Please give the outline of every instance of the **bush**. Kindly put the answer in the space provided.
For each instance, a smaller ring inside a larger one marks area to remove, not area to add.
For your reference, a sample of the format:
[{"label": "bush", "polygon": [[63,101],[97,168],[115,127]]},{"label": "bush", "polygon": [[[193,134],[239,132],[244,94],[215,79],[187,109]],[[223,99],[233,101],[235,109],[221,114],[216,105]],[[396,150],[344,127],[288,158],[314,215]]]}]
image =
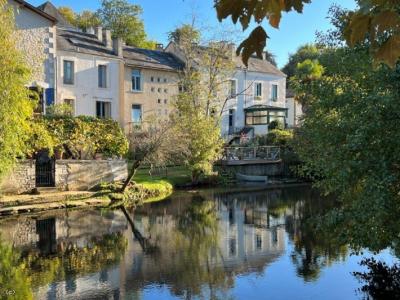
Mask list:
[{"label": "bush", "polygon": [[256,139],[255,143],[260,146],[288,146],[289,142],[293,139],[293,131],[289,130],[285,130],[275,129],[273,130],[272,130],[266,135],[256,137]]},{"label": "bush", "polygon": [[276,130],[274,129],[284,130],[285,126],[283,122],[276,120],[269,122],[268,129],[271,130]]},{"label": "bush", "polygon": [[80,116],[80,117],[56,116],[47,116],[36,120],[31,137],[30,148],[30,154],[35,153],[40,150],[44,149],[48,149],[50,153],[57,151],[65,154],[66,158],[81,159],[90,159],[94,158],[96,154],[101,154],[107,158],[116,156],[120,157],[126,154],[128,150],[128,142],[121,128],[118,123],[112,120]]}]

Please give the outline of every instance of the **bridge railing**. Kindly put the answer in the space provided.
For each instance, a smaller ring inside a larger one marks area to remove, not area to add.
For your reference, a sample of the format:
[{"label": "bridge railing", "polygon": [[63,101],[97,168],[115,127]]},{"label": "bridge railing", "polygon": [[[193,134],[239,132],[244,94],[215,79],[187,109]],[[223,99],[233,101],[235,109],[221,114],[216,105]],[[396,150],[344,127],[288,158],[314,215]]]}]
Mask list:
[{"label": "bridge railing", "polygon": [[258,160],[275,161],[280,160],[281,150],[280,152],[280,147],[276,146],[259,146],[255,147],[228,147],[224,148],[223,154],[221,160],[229,161],[250,160]]}]

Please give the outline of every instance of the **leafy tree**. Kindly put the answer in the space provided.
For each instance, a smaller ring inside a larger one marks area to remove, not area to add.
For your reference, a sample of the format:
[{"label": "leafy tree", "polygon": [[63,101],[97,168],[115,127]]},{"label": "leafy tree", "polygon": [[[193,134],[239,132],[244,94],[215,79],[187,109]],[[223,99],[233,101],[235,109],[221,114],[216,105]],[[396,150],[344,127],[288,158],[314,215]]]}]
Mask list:
[{"label": "leafy tree", "polygon": [[318,58],[319,56],[320,51],[315,45],[311,44],[306,44],[304,45],[299,47],[295,53],[289,55],[289,60],[286,65],[282,68],[282,71],[287,75],[289,79],[295,75],[296,69],[298,64],[308,59],[313,60]]},{"label": "leafy tree", "polygon": [[101,8],[97,12],[97,14],[100,19],[103,26],[107,28],[111,29],[113,37],[122,38],[126,43],[128,45],[139,47],[153,47],[156,43],[148,41],[144,28],[144,24],[140,17],[142,13],[142,8],[138,5],[131,4],[126,0],[103,0]]},{"label": "leafy tree", "polygon": [[77,13],[74,23],[74,25],[81,29],[85,29],[91,27],[96,27],[101,25],[101,21],[97,15],[95,13],[88,10],[85,10],[78,14]]},{"label": "leafy tree", "polygon": [[[358,9],[350,13],[346,17],[346,23],[344,23],[344,33],[346,41],[350,46],[354,46],[368,38],[373,42],[370,48],[370,53],[373,55],[375,62],[384,62],[390,66],[394,66],[400,56],[400,16],[399,11],[400,5],[398,1],[394,0],[387,1],[383,0],[357,0],[358,5]],[[274,0],[264,1],[254,0],[246,1],[214,0],[218,18],[221,21],[226,18],[231,17],[235,25],[238,21],[241,23],[243,30],[247,29],[252,19],[259,25],[266,19],[272,27],[279,28],[282,12],[289,12],[293,10],[302,14],[304,4],[311,3],[311,0]],[[238,54],[242,53],[243,60],[245,64],[253,53],[257,53],[258,57],[262,58],[262,52],[266,44],[267,34],[261,24],[250,33],[249,37],[240,44],[237,50]]]},{"label": "leafy tree", "polygon": [[58,7],[58,10],[62,15],[69,24],[74,25],[76,24],[77,15],[70,7],[66,6],[60,6],[62,7]]},{"label": "leafy tree", "polygon": [[185,43],[185,41],[190,40],[191,42],[198,43],[200,42],[200,38],[201,36],[200,31],[193,26],[189,24],[183,24],[183,25],[168,33],[168,37],[169,41],[174,42],[178,44]]},{"label": "leafy tree", "polygon": [[321,54],[318,60],[324,68],[323,75],[306,81],[300,78],[295,79],[293,83],[297,94],[301,96],[301,101],[308,106],[302,127],[297,134],[297,152],[304,163],[301,171],[315,180],[315,184],[325,192],[337,194],[343,203],[343,208],[334,211],[326,217],[325,222],[328,226],[354,248],[358,249],[365,247],[378,251],[393,245],[398,252],[399,241],[397,233],[400,229],[396,217],[400,213],[398,203],[399,199],[398,190],[400,183],[398,162],[399,158],[400,137],[398,130],[398,112],[400,108],[399,96],[400,87],[399,83],[400,71],[399,67],[392,69],[385,65],[375,66],[370,54],[369,43],[352,48],[346,47],[327,48]]},{"label": "leafy tree", "polygon": [[312,60],[309,59],[297,64],[297,67],[295,73],[298,78],[303,79],[314,79],[319,78],[323,75],[324,69],[324,67],[320,64],[318,60]]},{"label": "leafy tree", "polygon": [[4,176],[10,169],[18,157],[22,156],[26,149],[25,141],[28,139],[31,128],[31,119],[33,114],[34,102],[29,99],[30,94],[28,90],[25,86],[29,79],[29,71],[26,67],[23,61],[22,55],[16,48],[13,14],[7,5],[7,1],[0,0],[0,89],[1,93],[0,102],[0,177]]}]

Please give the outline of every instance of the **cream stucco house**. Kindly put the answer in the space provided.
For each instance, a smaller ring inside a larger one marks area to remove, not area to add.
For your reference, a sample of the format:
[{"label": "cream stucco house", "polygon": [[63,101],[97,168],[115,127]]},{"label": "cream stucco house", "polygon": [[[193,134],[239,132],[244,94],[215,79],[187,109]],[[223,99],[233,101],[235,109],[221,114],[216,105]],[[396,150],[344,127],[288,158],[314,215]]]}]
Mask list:
[{"label": "cream stucco house", "polygon": [[13,9],[15,19],[16,33],[16,39],[17,45],[22,51],[25,57],[25,61],[32,73],[31,81],[26,84],[30,89],[37,90],[40,96],[40,105],[38,109],[41,112],[45,112],[46,104],[49,105],[53,103],[55,98],[56,78],[55,70],[56,68],[56,27],[57,19],[24,1],[18,0],[9,0],[8,3]]}]

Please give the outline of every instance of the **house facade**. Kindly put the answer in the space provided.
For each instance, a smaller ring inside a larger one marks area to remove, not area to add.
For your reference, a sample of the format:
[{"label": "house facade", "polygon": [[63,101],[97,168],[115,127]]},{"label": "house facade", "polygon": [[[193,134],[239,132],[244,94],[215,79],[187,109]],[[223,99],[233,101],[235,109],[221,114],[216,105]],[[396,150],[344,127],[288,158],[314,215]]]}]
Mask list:
[{"label": "house facade", "polygon": [[287,122],[289,128],[293,128],[298,127],[301,125],[301,121],[303,114],[303,109],[301,103],[298,102],[295,97],[294,92],[289,89],[288,88],[286,95],[286,105],[288,109],[288,113]]},{"label": "house facade", "polygon": [[287,124],[286,117],[287,113],[286,102],[286,75],[279,70],[269,62],[255,57],[250,57],[247,68],[242,62],[240,57],[233,56],[236,66],[236,70],[231,82],[230,92],[233,96],[227,103],[222,115],[221,127],[221,132],[224,137],[231,138],[238,135],[250,135],[250,136],[267,134],[268,130],[268,125],[273,121],[277,121],[283,124]]},{"label": "house facade", "polygon": [[122,122],[125,132],[129,133],[135,130],[146,127],[151,123],[153,118],[160,119],[168,118],[172,111],[174,98],[178,93],[178,73],[182,66],[181,62],[171,54],[166,52],[161,49],[157,50],[150,50],[124,46],[123,54],[125,67],[124,70],[124,94],[122,104],[124,108],[122,114]]},{"label": "house facade", "polygon": [[38,112],[45,112],[46,104],[48,105],[54,102],[56,83],[56,49],[57,45],[56,36],[56,26],[57,20],[53,17],[37,8],[24,1],[18,0],[9,0],[8,4],[12,7],[15,19],[16,35],[16,39],[17,47],[22,51],[26,63],[32,72],[30,82],[27,83],[27,87],[38,92],[40,97],[40,104],[38,108]]}]

